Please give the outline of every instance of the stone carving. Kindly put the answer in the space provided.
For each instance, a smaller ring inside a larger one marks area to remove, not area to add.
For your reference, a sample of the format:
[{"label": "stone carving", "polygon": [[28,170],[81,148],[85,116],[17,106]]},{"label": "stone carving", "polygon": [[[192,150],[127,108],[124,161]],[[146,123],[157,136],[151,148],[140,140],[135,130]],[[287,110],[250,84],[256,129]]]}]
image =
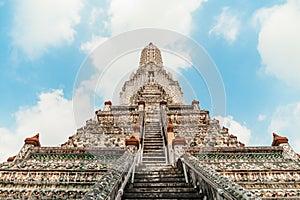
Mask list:
[{"label": "stone carving", "polygon": [[124,85],[120,94],[120,104],[125,105],[132,104],[132,96],[137,93],[137,91],[151,79],[155,79],[156,82],[164,88],[169,97],[171,97],[170,101],[173,103],[183,103],[183,94],[180,87],[178,82],[173,80],[171,76],[163,69],[160,50],[155,46],[151,43],[144,48],[142,52],[140,61],[140,65],[137,71],[131,76],[129,81],[126,81]]}]

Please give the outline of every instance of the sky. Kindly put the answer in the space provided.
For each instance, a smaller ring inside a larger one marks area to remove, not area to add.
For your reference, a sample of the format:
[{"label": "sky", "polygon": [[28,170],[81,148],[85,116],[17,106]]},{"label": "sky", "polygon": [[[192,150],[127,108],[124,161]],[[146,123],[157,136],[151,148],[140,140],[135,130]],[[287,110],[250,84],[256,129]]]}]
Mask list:
[{"label": "sky", "polygon": [[[97,80],[92,77],[77,83],[83,65],[93,65],[97,60],[91,53],[100,45],[125,32],[143,28],[155,28],[171,30],[188,37],[203,47],[215,64],[223,81],[226,97],[226,113],[214,117],[221,120],[238,139],[248,145],[257,145],[270,146],[274,132],[287,137],[295,151],[300,152],[300,83],[300,0],[274,0],[270,1],[250,0],[187,0],[115,0],[107,1],[67,0],[32,0],[14,1],[0,0],[0,115],[0,161],[4,161],[10,156],[16,155],[23,145],[25,138],[39,133],[42,146],[57,146],[62,143],[90,118],[94,117],[92,112],[86,112],[88,106],[94,109],[96,105],[89,105],[89,100],[85,93],[87,88]],[[122,56],[111,65],[103,80],[107,84],[97,84],[96,108],[101,109],[103,100],[110,99],[115,100],[116,88],[120,87],[120,81],[127,80],[129,71],[133,71],[138,67],[139,50]],[[202,109],[211,110],[211,102],[210,95],[203,80],[195,80],[191,77],[192,67],[182,60],[166,52],[162,52],[165,66],[172,72],[182,85],[191,85],[196,90],[195,95],[199,101]],[[73,98],[78,98],[84,102],[80,105],[81,119],[74,120]],[[120,80],[114,84],[113,76],[121,76]],[[92,67],[91,76],[98,69]],[[192,100],[189,96],[186,103],[190,104]],[[187,86],[182,88],[188,90]]]}]

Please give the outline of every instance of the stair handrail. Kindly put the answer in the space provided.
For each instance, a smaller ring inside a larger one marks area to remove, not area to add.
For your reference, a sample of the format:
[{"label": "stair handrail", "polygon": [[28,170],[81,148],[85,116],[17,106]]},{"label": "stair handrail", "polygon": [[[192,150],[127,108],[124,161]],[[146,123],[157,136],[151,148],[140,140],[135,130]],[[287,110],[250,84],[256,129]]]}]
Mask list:
[{"label": "stair handrail", "polygon": [[[129,169],[119,189],[118,188],[118,193],[116,197],[115,196],[115,200],[121,200],[121,198],[123,195],[124,189],[126,186],[131,176],[131,183],[134,183],[135,168],[137,164],[141,149],[139,147],[139,150],[137,151],[132,164]],[[125,176],[121,177],[122,178]]]},{"label": "stair handrail", "polygon": [[137,155],[139,155],[138,163],[142,162],[143,158],[144,141],[145,133],[145,111],[142,111],[141,119],[140,132],[140,137],[139,152],[141,152]]},{"label": "stair handrail", "polygon": [[[206,182],[209,186],[215,190],[217,194],[223,197],[226,199],[232,200],[237,199],[236,195],[242,195],[244,199],[250,200],[259,199],[261,198],[258,198],[248,190],[235,183],[231,181],[214,170],[207,166],[203,163],[201,163],[189,153],[186,153],[178,159],[177,164],[181,163],[182,165],[186,181],[187,182],[189,182],[187,173],[191,171],[193,175],[197,175],[201,180]],[[196,177],[192,177],[193,181],[195,181]],[[197,185],[194,182],[195,186]]]},{"label": "stair handrail", "polygon": [[[133,167],[136,161],[137,155],[139,154],[135,153],[134,154],[129,151],[125,151],[123,155],[113,163],[112,162],[111,168],[108,169],[103,175],[89,190],[85,195],[85,199],[96,199],[100,194],[101,198],[101,199],[110,200],[115,200],[118,193],[124,189],[123,183],[128,174],[131,174],[134,169]],[[127,182],[129,178],[127,178],[126,181]],[[122,163],[122,165],[119,164]]]},{"label": "stair handrail", "polygon": [[166,164],[170,163],[169,162],[169,156],[168,143],[167,128],[166,119],[166,115],[165,111],[161,106],[160,108],[160,121],[159,119],[160,125],[161,133],[163,140],[165,153],[166,159]]}]

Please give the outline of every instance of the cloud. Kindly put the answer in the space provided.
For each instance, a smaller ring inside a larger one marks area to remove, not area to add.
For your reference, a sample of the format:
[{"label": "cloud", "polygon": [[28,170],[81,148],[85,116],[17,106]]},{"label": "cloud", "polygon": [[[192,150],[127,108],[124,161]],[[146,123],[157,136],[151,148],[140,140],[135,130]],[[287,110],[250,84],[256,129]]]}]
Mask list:
[{"label": "cloud", "polygon": [[40,139],[42,146],[54,145],[56,146],[66,141],[69,136],[75,133],[76,127],[74,121],[72,105],[72,101],[65,99],[63,95],[64,95],[62,90],[53,90],[48,92],[44,92],[39,95],[37,104],[30,107],[20,107],[16,113],[14,114],[16,122],[16,127],[14,130],[10,130],[4,127],[0,127],[1,138],[0,145],[0,160],[2,161],[6,160],[10,156],[12,156],[18,153],[22,146],[25,138],[30,137],[36,134],[36,133],[40,133]]},{"label": "cloud", "polygon": [[92,8],[89,18],[89,25],[93,26],[98,25],[96,24],[100,22],[97,20],[101,19],[101,17],[105,12],[106,11],[102,8],[101,7],[99,8],[93,7],[95,8]]},{"label": "cloud", "polygon": [[205,0],[192,0],[184,2],[184,3],[180,0],[168,0],[164,1],[156,0],[151,1],[145,0],[113,0],[111,2],[109,11],[110,17],[110,23],[112,35],[114,35],[122,32],[139,28],[151,27],[152,28],[159,28],[173,30],[188,35],[192,29],[192,13],[199,8],[202,3],[207,1]]},{"label": "cloud", "polygon": [[106,41],[109,38],[107,37],[97,36],[93,35],[91,40],[83,43],[81,44],[80,49],[82,51],[88,53],[90,52],[102,43]]},{"label": "cloud", "polygon": [[214,35],[220,37],[222,37],[230,43],[233,43],[236,39],[239,33],[240,27],[240,22],[237,16],[232,13],[228,7],[224,7],[222,10],[222,12],[217,18],[216,16],[217,21],[215,25],[213,26],[209,32],[209,35]]},{"label": "cloud", "polygon": [[224,126],[228,128],[229,128],[229,132],[234,135],[237,136],[238,140],[246,144],[246,146],[249,142],[251,135],[251,130],[249,129],[244,125],[243,125],[237,121],[234,120],[232,116],[227,116],[225,117],[219,116],[214,117],[219,120],[223,124],[220,126]]},{"label": "cloud", "polygon": [[84,4],[79,0],[67,0],[63,1],[57,0],[46,0],[42,1],[36,0],[25,0],[21,1],[15,1],[13,19],[13,24],[11,34],[14,46],[23,53],[30,59],[36,59],[47,51],[49,47],[57,47],[65,43],[69,44],[73,42],[76,32],[74,28],[80,21],[80,17],[79,13]]},{"label": "cloud", "polygon": [[266,119],[266,115],[260,114],[259,113],[258,120],[259,121],[264,121]]},{"label": "cloud", "polygon": [[[141,28],[156,28],[167,29],[182,33],[182,34],[189,35],[193,28],[192,13],[200,7],[202,3],[206,2],[208,0],[191,0],[183,3],[181,0],[167,0],[163,1],[157,0],[150,1],[146,0],[112,0],[109,6],[107,15],[108,19],[104,21],[103,29],[107,30],[112,37],[123,32]],[[91,39],[81,44],[80,49],[88,53],[106,39],[108,37],[96,33],[92,33]],[[104,13],[103,9],[97,9],[93,8],[89,18],[89,23],[94,24],[98,17]]]},{"label": "cloud", "polygon": [[274,6],[270,8],[264,8],[257,11],[254,16],[254,20],[260,25],[258,43],[257,48],[263,64],[263,71],[267,74],[274,76],[290,85],[294,85],[299,88],[300,82],[298,74],[300,73],[300,69],[299,65],[300,61],[300,22],[300,1],[288,0],[285,4],[278,6]]},{"label": "cloud", "polygon": [[[96,106],[93,102],[94,99],[96,94],[95,89],[98,80],[96,76],[95,75],[90,77],[90,79],[81,81],[78,87],[74,90],[73,99],[73,106],[75,121],[77,126],[79,127],[84,125],[86,120],[87,120],[93,117],[94,113],[95,110],[100,109],[95,107]],[[99,98],[101,97],[96,97]]]},{"label": "cloud", "polygon": [[288,137],[289,141],[289,142],[294,148],[297,152],[300,152],[300,142],[299,137],[300,123],[299,125],[300,117],[300,102],[295,103],[282,106],[278,106],[272,116],[272,119],[270,123],[268,128],[269,132],[275,132],[282,136],[284,136]]}]

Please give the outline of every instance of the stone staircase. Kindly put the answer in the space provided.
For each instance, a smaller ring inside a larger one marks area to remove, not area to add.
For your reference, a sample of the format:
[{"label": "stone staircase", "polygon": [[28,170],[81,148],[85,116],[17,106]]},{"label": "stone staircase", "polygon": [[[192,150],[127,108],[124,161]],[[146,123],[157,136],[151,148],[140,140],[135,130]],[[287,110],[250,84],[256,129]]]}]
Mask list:
[{"label": "stone staircase", "polygon": [[156,120],[146,121],[145,126],[145,133],[143,147],[143,156],[142,163],[149,166],[164,165],[166,164],[166,160],[164,148],[163,139],[161,133],[160,125],[158,120],[157,122],[157,120],[159,116],[156,116],[156,114],[154,114],[150,117],[156,117]]},{"label": "stone staircase", "polygon": [[166,157],[164,149],[164,145],[159,122],[160,113],[158,111],[156,112],[147,113],[145,125],[145,131],[143,147],[143,156],[142,163],[138,166],[136,166],[136,171],[134,179],[134,183],[128,182],[124,190],[124,193],[121,199],[165,199],[163,200],[172,199],[201,199],[200,195],[197,192],[192,185],[185,182],[185,179],[182,171],[175,167],[166,164]]},{"label": "stone staircase", "polygon": [[124,193],[122,199],[165,199],[163,200],[172,199],[201,199],[200,195],[197,193],[196,189],[193,188],[191,184],[186,183],[183,173],[179,169],[169,165],[166,166],[149,170],[143,166],[137,167],[134,182],[134,184],[128,183],[124,190]]}]

